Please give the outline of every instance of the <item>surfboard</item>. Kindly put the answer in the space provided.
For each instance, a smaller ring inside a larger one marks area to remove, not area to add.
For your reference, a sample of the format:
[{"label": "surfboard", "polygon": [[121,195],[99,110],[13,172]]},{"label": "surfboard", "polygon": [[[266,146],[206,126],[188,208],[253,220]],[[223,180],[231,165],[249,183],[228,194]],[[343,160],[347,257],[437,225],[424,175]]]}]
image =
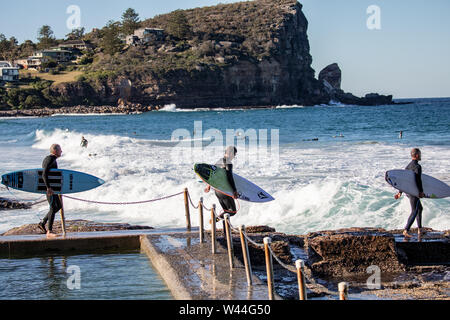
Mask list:
[{"label": "surfboard", "polygon": [[[419,193],[415,180],[415,175],[413,171],[409,170],[391,170],[386,172],[385,176],[385,180],[392,186],[397,189],[405,193],[418,197]],[[424,193],[426,198],[436,199],[441,198],[445,198],[450,196],[450,186],[440,180],[432,177],[422,173],[422,184]]]},{"label": "surfboard", "polygon": [[[102,179],[82,172],[60,169],[51,169],[48,176],[50,185],[55,194],[67,194],[83,192],[100,186],[105,183]],[[2,175],[1,183],[9,188],[32,193],[45,194],[46,192],[46,187],[42,178],[43,169],[30,169],[28,170],[17,171]]]},{"label": "surfboard", "polygon": [[[217,166],[203,163],[194,165],[194,170],[201,179],[215,189],[229,196],[233,196],[233,192],[226,175],[226,170]],[[263,202],[269,202],[275,200],[272,196],[261,188],[244,178],[234,173],[233,172],[233,177],[238,194],[238,198],[245,201],[262,203]]]}]

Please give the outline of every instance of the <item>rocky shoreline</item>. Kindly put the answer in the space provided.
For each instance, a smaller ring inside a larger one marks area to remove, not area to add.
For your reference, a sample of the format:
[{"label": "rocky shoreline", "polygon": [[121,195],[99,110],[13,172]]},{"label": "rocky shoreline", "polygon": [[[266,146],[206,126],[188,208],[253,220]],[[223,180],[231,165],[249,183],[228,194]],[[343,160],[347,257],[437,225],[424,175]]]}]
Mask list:
[{"label": "rocky shoreline", "polygon": [[[308,297],[328,299],[330,292],[336,292],[338,283],[344,281],[350,284],[350,293],[364,299],[405,299],[450,300],[450,230],[438,231],[427,228],[425,236],[420,239],[416,237],[408,241],[404,240],[401,229],[388,231],[380,228],[352,228],[314,232],[303,235],[290,235],[279,233],[268,227],[250,227],[246,230],[249,237],[257,243],[262,243],[264,236],[272,237],[272,250],[284,264],[293,266],[297,258],[305,261],[306,273],[314,280],[306,284]],[[274,268],[275,286],[277,293],[285,299],[298,299],[297,276],[274,260]],[[266,278],[264,250],[249,243],[249,248],[253,270],[260,278]],[[375,273],[377,269],[380,276],[378,288],[369,287],[369,277]],[[240,240],[238,235],[234,234],[233,239],[236,256],[242,260]],[[222,245],[226,246],[225,240],[221,238]],[[418,231],[413,229],[413,234]]]},{"label": "rocky shoreline", "polygon": [[[91,221],[83,220],[66,220],[65,225],[67,233],[82,232],[92,232],[107,231],[130,230],[140,230],[153,229],[152,227],[146,226],[140,226],[132,225],[124,223],[100,223]],[[4,233],[0,235],[1,236],[24,235],[31,235],[42,234],[37,224],[28,224],[22,226],[11,229]],[[53,227],[53,231],[56,233],[62,233],[62,226],[60,221],[55,221]]]},{"label": "rocky shoreline", "polygon": [[[114,114],[118,115],[139,114],[150,112],[159,111],[165,107],[163,106],[144,106],[138,103],[136,104],[132,103],[124,106],[77,106],[57,108],[52,108],[44,107],[46,108],[26,109],[4,110],[0,110],[0,118],[19,117],[48,117],[56,115],[109,115]],[[274,109],[278,106],[267,105],[269,106],[249,106],[227,107],[225,109],[234,110],[266,109]],[[408,104],[411,102],[404,102],[398,103],[396,102],[386,103],[392,105]],[[350,99],[365,99],[363,98],[357,98],[348,93]],[[219,109],[224,109],[219,107],[211,107],[210,110]],[[185,109],[194,110],[197,108],[182,108]],[[373,104],[364,104],[368,106]]]},{"label": "rocky shoreline", "polygon": [[31,207],[30,204],[26,203],[23,203],[15,201],[8,199],[0,198],[0,211],[3,210],[7,210],[24,209],[28,209]]},{"label": "rocky shoreline", "polygon": [[[352,228],[314,232],[303,235],[296,235],[281,233],[268,226],[254,226],[246,228],[247,236],[257,243],[262,243],[264,237],[271,237],[272,241],[271,249],[283,264],[293,266],[298,258],[305,261],[307,278],[307,293],[309,298],[331,299],[330,292],[336,292],[338,282],[347,281],[350,286],[350,293],[364,299],[403,299],[450,300],[450,231],[437,231],[427,227],[425,236],[420,239],[416,237],[408,241],[404,240],[401,234],[402,230],[386,230],[379,228]],[[152,229],[153,227],[114,223],[100,223],[83,220],[66,221],[66,232],[84,232]],[[278,294],[285,299],[298,299],[297,279],[295,274],[274,260],[275,287]],[[249,242],[249,251],[253,272],[262,279],[266,278],[264,249]],[[1,236],[16,235],[41,234],[36,224],[29,224],[8,231]],[[239,234],[233,232],[234,255],[242,261],[242,255]],[[380,279],[377,288],[369,287],[369,277],[374,274],[373,270],[379,270]],[[217,235],[219,243],[226,248],[226,242],[222,230],[218,228]],[[61,223],[55,220],[54,232],[61,233]]]}]

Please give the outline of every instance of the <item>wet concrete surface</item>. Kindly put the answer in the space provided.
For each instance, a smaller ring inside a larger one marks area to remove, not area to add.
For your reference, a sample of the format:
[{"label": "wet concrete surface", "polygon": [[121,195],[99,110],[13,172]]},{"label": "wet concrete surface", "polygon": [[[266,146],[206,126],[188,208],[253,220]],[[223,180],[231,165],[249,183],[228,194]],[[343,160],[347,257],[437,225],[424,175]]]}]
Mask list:
[{"label": "wet concrete surface", "polygon": [[205,243],[200,243],[198,235],[190,233],[179,233],[177,234],[152,234],[141,237],[141,247],[148,255],[154,267],[163,277],[176,299],[209,300],[268,300],[268,294],[267,285],[254,275],[252,279],[252,285],[248,287],[245,269],[241,262],[234,258],[234,268],[230,270],[227,249],[217,244],[217,254],[212,254],[211,243],[208,238]]},{"label": "wet concrete surface", "polygon": [[213,255],[211,251],[211,240],[206,238],[204,243],[199,242],[198,228],[193,228],[191,232],[182,229],[173,229],[125,230],[118,231],[67,233],[66,237],[60,236],[55,239],[47,239],[45,235],[24,235],[0,236],[0,258],[16,258],[33,257],[57,253],[74,254],[133,249],[139,248],[146,253],[154,268],[162,277],[176,299],[195,300],[268,300],[268,286],[253,274],[252,285],[248,287],[245,269],[243,265],[238,259],[234,258],[234,268],[230,270],[227,250],[217,243],[217,253]]},{"label": "wet concrete surface", "polygon": [[67,233],[65,237],[61,235],[54,239],[47,239],[45,235],[22,235],[0,236],[0,257],[7,258],[23,257],[59,253],[89,253],[103,251],[136,249],[140,249],[140,235],[154,233],[172,233],[185,232],[185,229],[149,229],[147,230],[122,230],[114,231],[92,232]]}]

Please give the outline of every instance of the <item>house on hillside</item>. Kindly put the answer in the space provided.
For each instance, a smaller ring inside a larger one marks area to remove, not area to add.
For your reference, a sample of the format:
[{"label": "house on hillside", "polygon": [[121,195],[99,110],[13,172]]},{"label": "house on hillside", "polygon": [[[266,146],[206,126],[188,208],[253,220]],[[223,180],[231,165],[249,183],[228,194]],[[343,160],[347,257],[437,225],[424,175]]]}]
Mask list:
[{"label": "house on hillside", "polygon": [[163,29],[155,28],[143,28],[135,30],[135,31],[133,35],[128,35],[126,38],[126,44],[129,45],[135,45],[146,44],[152,42],[156,42],[163,41],[165,37],[165,34]]},{"label": "house on hillside", "polygon": [[23,59],[15,60],[15,64],[16,64],[24,68],[25,69],[34,69],[38,70],[40,68],[41,64],[50,61],[46,58],[31,56],[25,59]]},{"label": "house on hillside", "polygon": [[59,48],[55,49],[53,49],[43,50],[35,52],[33,58],[39,58],[43,59],[54,60],[57,62],[65,62],[70,61],[73,57],[72,51],[68,50],[63,50]]},{"label": "house on hillside", "polygon": [[52,60],[58,63],[68,62],[73,59],[77,55],[81,55],[80,51],[69,46],[65,47],[61,46],[45,50],[36,51],[33,56],[29,56],[28,58],[16,60],[15,63],[19,65],[25,69],[34,69],[39,70],[42,64],[48,62]]},{"label": "house on hillside", "polygon": [[10,82],[14,82],[19,80],[19,69],[20,68],[14,67],[8,62],[4,61],[0,61],[0,81]]},{"label": "house on hillside", "polygon": [[58,46],[61,50],[67,50],[76,49],[80,51],[89,51],[93,49],[93,45],[90,42],[82,40],[68,40]]}]

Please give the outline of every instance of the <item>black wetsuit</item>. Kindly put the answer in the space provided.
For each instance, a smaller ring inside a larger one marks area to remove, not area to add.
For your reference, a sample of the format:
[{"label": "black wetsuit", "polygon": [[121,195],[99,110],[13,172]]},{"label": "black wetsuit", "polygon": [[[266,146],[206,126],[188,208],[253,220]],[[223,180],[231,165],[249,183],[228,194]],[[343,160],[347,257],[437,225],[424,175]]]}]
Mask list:
[{"label": "black wetsuit", "polygon": [[[44,225],[48,222],[48,231],[52,231],[53,224],[55,215],[62,207],[61,202],[58,195],[54,194],[51,196],[47,196],[47,200],[50,206],[50,210],[41,223]],[[48,179],[49,170],[58,168],[56,161],[57,157],[53,155],[49,155],[44,159],[42,165],[43,169],[43,179],[45,184],[48,189],[50,186]]]},{"label": "black wetsuit", "polygon": [[[223,215],[227,213],[231,216],[233,216],[237,213],[236,208],[235,202],[233,198],[220,192],[214,191],[224,211],[224,212],[221,216],[223,219]],[[226,158],[221,158],[216,164],[216,166],[220,167],[226,170],[226,172],[229,183],[233,190],[233,193],[237,191],[233,177],[232,169],[233,167],[232,163],[227,163]]]},{"label": "black wetsuit", "polygon": [[[407,194],[408,199],[409,197],[411,208],[411,213],[406,226],[405,230],[409,231],[415,219],[417,220],[418,228],[422,228],[422,214],[423,208],[419,198],[411,195]],[[422,178],[421,180],[422,169],[420,165],[417,160],[412,160],[405,169],[413,171],[415,174],[415,178],[417,186],[419,193],[423,193]]]}]

